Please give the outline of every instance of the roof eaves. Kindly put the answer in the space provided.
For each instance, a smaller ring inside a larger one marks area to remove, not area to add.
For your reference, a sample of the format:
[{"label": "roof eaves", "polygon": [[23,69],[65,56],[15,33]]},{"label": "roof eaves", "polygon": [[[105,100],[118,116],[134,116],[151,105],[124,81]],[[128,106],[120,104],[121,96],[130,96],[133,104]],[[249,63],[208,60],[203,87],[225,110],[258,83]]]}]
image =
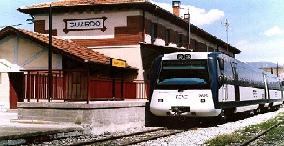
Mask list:
[{"label": "roof eaves", "polygon": [[[97,59],[93,58],[91,58],[85,55],[80,55],[75,53],[80,53],[80,49],[76,52],[71,53],[68,48],[64,48],[64,47],[61,48],[54,43],[53,43],[52,47],[55,52],[61,53],[72,58],[76,59],[76,60],[84,62],[86,60],[88,60],[94,63],[101,64],[109,64],[109,57],[103,55],[96,52],[90,52],[86,51],[83,53],[87,53],[96,54],[98,58]],[[41,34],[27,31],[26,30],[18,29],[9,26],[1,30],[0,34],[0,38],[2,38],[6,36],[14,33],[14,34],[23,36],[24,37],[36,42],[44,46],[48,45],[48,35]],[[53,38],[53,42],[56,41],[64,41],[66,40],[61,40],[54,37]],[[42,38],[40,38],[36,36],[41,36],[39,37],[45,36]],[[30,33],[34,33],[35,35],[30,34]],[[85,48],[81,48],[82,51]],[[77,45],[79,46],[77,47],[83,47],[81,46]],[[90,51],[92,51],[91,49]]]}]

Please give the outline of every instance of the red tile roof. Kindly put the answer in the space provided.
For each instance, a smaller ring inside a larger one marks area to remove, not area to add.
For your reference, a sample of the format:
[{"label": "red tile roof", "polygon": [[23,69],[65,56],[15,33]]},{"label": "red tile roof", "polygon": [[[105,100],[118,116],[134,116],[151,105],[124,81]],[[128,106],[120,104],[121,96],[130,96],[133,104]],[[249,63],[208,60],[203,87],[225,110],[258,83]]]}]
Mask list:
[{"label": "red tile roof", "polygon": [[56,7],[57,6],[70,6],[87,5],[105,4],[117,4],[130,3],[145,2],[148,0],[58,0],[54,2],[53,2],[37,4],[29,6],[24,7],[21,9],[29,9],[44,8],[49,7],[51,3],[51,5]]},{"label": "red tile roof", "polygon": [[[65,40],[55,36],[53,36],[52,41],[53,50],[63,55],[66,55],[80,60],[81,61],[85,62],[86,61],[101,64],[109,65],[110,63],[110,57],[104,55],[92,50],[85,47],[81,46],[70,40]],[[27,37],[42,44],[46,46],[49,44],[49,39],[48,35],[35,32],[29,31],[22,29],[18,29],[8,26],[0,31],[0,39],[10,34],[19,34],[23,36]]]}]

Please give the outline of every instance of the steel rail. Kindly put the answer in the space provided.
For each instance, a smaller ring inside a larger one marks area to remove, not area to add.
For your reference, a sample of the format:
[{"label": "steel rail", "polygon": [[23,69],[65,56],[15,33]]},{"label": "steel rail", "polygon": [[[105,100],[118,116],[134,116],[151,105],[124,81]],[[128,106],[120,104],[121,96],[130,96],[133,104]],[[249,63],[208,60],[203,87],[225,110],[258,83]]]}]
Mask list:
[{"label": "steel rail", "polygon": [[74,143],[72,144],[68,144],[68,146],[75,146],[88,145],[96,143],[108,141],[113,140],[119,139],[124,137],[128,137],[132,136],[139,135],[146,133],[153,132],[161,130],[165,130],[167,128],[156,128],[158,129],[153,129],[149,130],[141,131],[128,134],[125,134],[116,136],[112,136],[104,138],[98,139],[94,139],[86,141]]},{"label": "steel rail", "polygon": [[154,140],[160,138],[169,136],[179,133],[184,132],[184,130],[180,130],[176,131],[177,130],[170,132],[169,133],[160,135],[154,136],[147,138],[136,140],[129,142],[127,142],[123,144],[119,144],[119,146],[125,146],[132,145],[148,141],[150,140]]},{"label": "steel rail", "polygon": [[254,136],[248,140],[242,143],[240,146],[246,146],[250,144],[252,142],[256,140],[260,137],[264,135],[271,130],[275,128],[284,123],[284,121],[282,121],[272,126],[259,134],[258,134]]}]

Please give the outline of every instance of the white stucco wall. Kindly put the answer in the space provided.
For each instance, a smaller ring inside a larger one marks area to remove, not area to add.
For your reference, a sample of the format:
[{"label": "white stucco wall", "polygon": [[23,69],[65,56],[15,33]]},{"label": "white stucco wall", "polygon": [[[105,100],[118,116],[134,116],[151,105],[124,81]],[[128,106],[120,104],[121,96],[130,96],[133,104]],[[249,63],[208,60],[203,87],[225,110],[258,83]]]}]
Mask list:
[{"label": "white stucco wall", "polygon": [[142,62],[140,47],[140,45],[128,45],[130,46],[111,47],[113,46],[104,47],[100,47],[100,49],[93,49],[93,50],[104,54],[113,58],[116,58],[126,60],[128,64],[132,67],[138,68],[139,69],[138,73],[137,80],[144,80],[143,73],[144,72]]},{"label": "white stucco wall", "polygon": [[[150,22],[160,24],[162,25],[168,29],[171,29],[182,34],[186,36],[188,35],[188,31],[178,26],[173,24],[169,21],[163,19],[152,14],[148,12],[145,12],[145,17],[146,19],[152,21]],[[160,46],[165,46],[165,40],[164,40],[160,38],[159,38],[155,40],[154,44]],[[149,34],[145,34],[145,42],[151,44],[151,36]],[[172,43],[168,45],[171,47],[177,47],[177,44],[174,44]]]},{"label": "white stucco wall", "polygon": [[3,72],[1,73],[0,71],[0,111],[5,111],[10,108],[9,92],[11,91],[9,89],[10,85],[9,80],[8,73],[3,73]]},{"label": "white stucco wall", "polygon": [[[57,35],[62,37],[66,39],[103,39],[114,38],[114,28],[117,27],[123,26],[127,26],[127,16],[136,16],[141,15],[141,11],[99,11],[101,12],[93,11],[88,11],[83,13],[73,12],[74,13],[54,14],[53,17],[53,29],[57,29]],[[64,19],[85,19],[96,18],[100,18],[103,17],[108,17],[105,21],[106,31],[97,30],[77,31],[70,31],[66,34],[63,30],[65,28],[65,24]],[[45,20],[45,29],[48,30],[49,22],[48,15],[35,15],[35,20]]]},{"label": "white stucco wall", "polygon": [[[9,77],[7,72],[18,72],[22,70],[48,70],[48,49],[28,39],[20,37],[14,36],[8,36],[1,39],[0,42],[0,70],[1,74],[0,79],[1,77],[0,90],[0,111],[6,110],[10,108],[10,98],[9,94],[10,92],[10,88]],[[57,54],[53,54],[53,69],[62,69],[62,59],[61,55]]]},{"label": "white stucco wall", "polygon": [[[28,39],[20,37],[18,38],[15,36],[7,36],[7,37],[0,40],[0,72],[13,72],[22,70],[41,69],[48,69],[48,49],[40,45],[35,43]],[[62,69],[62,59],[61,55],[57,54],[53,54],[53,69]]]},{"label": "white stucco wall", "polygon": [[166,27],[167,28],[169,28],[182,34],[187,35],[188,31],[174,24],[169,21],[156,16],[155,15],[148,12],[145,13],[145,18],[149,20],[154,23],[160,24]]}]

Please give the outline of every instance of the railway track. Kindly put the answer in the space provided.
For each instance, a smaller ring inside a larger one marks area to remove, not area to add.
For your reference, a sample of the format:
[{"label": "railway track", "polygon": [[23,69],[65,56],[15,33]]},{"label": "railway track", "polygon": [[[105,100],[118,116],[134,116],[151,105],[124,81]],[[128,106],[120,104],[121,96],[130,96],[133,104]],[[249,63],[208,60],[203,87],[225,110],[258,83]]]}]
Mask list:
[{"label": "railway track", "polygon": [[257,140],[262,136],[263,136],[267,133],[275,128],[276,128],[281,125],[284,124],[284,121],[282,121],[278,123],[273,125],[264,131],[254,136],[248,140],[244,142],[241,144],[239,145],[242,146],[247,146],[251,144],[253,142]]},{"label": "railway track", "polygon": [[172,130],[164,128],[158,128],[160,129],[151,130],[140,132],[133,133],[125,135],[115,136],[108,137],[106,138],[90,140],[79,142],[78,142],[71,144],[67,144],[73,146],[90,145],[109,146],[109,145],[122,146],[137,144],[143,142],[168,136],[183,132],[186,130]]}]

